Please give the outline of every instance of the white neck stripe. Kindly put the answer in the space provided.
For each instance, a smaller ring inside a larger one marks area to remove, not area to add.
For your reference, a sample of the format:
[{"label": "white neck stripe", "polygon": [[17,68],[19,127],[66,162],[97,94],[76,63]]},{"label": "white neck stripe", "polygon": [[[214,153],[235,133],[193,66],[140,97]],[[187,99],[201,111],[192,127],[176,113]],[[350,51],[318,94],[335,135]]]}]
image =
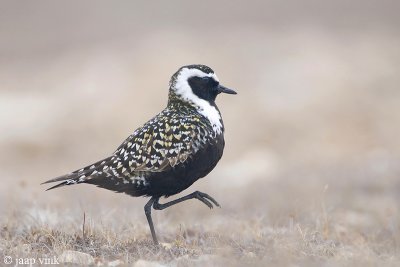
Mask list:
[{"label": "white neck stripe", "polygon": [[201,77],[211,77],[217,81],[219,81],[215,73],[210,73],[208,74],[198,69],[183,68],[176,79],[176,82],[174,87],[176,94],[186,101],[193,103],[198,109],[199,113],[206,117],[209,121],[213,128],[214,132],[218,134],[222,133],[223,129],[221,121],[222,121],[221,116],[218,110],[207,101],[198,97],[198,96],[194,94],[188,82],[189,78],[194,76]]}]

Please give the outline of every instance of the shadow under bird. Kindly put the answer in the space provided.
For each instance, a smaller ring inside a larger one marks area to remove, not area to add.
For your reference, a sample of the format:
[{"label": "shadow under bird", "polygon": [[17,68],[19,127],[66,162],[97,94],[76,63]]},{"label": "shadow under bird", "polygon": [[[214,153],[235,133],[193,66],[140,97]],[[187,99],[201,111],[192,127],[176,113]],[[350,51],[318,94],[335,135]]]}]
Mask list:
[{"label": "shadow under bird", "polygon": [[217,95],[221,93],[236,94],[234,90],[222,86],[213,70],[205,65],[190,65],[182,67],[171,77],[167,107],[157,115],[132,133],[118,148],[112,155],[93,164],[70,173],[45,182],[43,183],[61,182],[47,190],[57,188],[62,186],[82,183],[91,184],[117,192],[122,192],[132,196],[144,196],[151,197],[144,208],[154,243],[158,244],[151,215],[151,208],[162,210],[171,206],[190,199],[198,199],[210,208],[214,205],[220,206],[217,201],[206,193],[196,191],[190,194],[163,204],[158,202],[161,197],[168,197],[186,189],[199,179],[207,175],[216,165],[222,156],[224,147],[224,127],[220,112],[215,103]]}]

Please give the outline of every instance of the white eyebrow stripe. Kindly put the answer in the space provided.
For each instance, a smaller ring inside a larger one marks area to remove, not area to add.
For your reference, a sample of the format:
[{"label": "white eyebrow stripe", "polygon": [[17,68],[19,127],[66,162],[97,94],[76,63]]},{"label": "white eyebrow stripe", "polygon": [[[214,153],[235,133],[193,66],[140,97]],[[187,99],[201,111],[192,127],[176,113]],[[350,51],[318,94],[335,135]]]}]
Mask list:
[{"label": "white eyebrow stripe", "polygon": [[195,69],[183,68],[177,78],[177,81],[186,81],[190,78],[195,76],[200,77],[212,77],[215,81],[219,82],[219,80],[216,74],[214,73],[210,73],[208,74],[198,69]]}]

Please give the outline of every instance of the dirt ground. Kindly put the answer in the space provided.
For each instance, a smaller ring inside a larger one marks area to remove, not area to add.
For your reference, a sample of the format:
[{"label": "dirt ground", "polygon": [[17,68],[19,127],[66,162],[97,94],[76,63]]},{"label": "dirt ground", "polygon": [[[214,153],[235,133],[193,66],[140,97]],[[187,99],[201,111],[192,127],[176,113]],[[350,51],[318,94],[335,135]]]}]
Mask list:
[{"label": "dirt ground", "polygon": [[[13,266],[33,263],[40,266],[40,259],[57,260],[50,263],[110,266],[380,266],[400,266],[400,34],[399,5],[389,1],[337,1],[328,4],[317,1],[228,1],[196,3],[170,1],[164,3],[108,2],[97,1],[75,4],[64,2],[3,3],[0,12],[0,255],[0,266],[11,258]],[[114,193],[88,185],[70,186],[46,192],[41,182],[87,165],[108,155],[134,130],[166,106],[169,78],[180,66],[195,63],[207,64],[215,70],[222,84],[237,90],[237,96],[222,95],[217,100],[226,128],[226,146],[224,156],[214,171],[181,194],[162,200],[167,201],[197,190],[206,192],[218,200],[222,207],[210,210],[196,199],[164,210],[153,212],[156,230],[162,246],[154,247],[143,209],[147,200]]]}]

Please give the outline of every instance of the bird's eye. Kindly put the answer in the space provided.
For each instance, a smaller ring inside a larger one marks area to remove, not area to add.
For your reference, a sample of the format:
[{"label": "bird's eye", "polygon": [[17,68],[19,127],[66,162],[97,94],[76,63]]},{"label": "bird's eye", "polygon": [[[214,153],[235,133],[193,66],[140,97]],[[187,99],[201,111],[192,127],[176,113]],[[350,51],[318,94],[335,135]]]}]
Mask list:
[{"label": "bird's eye", "polygon": [[216,81],[211,77],[202,77],[202,79],[205,83],[209,85],[214,86],[218,85],[219,83]]}]

